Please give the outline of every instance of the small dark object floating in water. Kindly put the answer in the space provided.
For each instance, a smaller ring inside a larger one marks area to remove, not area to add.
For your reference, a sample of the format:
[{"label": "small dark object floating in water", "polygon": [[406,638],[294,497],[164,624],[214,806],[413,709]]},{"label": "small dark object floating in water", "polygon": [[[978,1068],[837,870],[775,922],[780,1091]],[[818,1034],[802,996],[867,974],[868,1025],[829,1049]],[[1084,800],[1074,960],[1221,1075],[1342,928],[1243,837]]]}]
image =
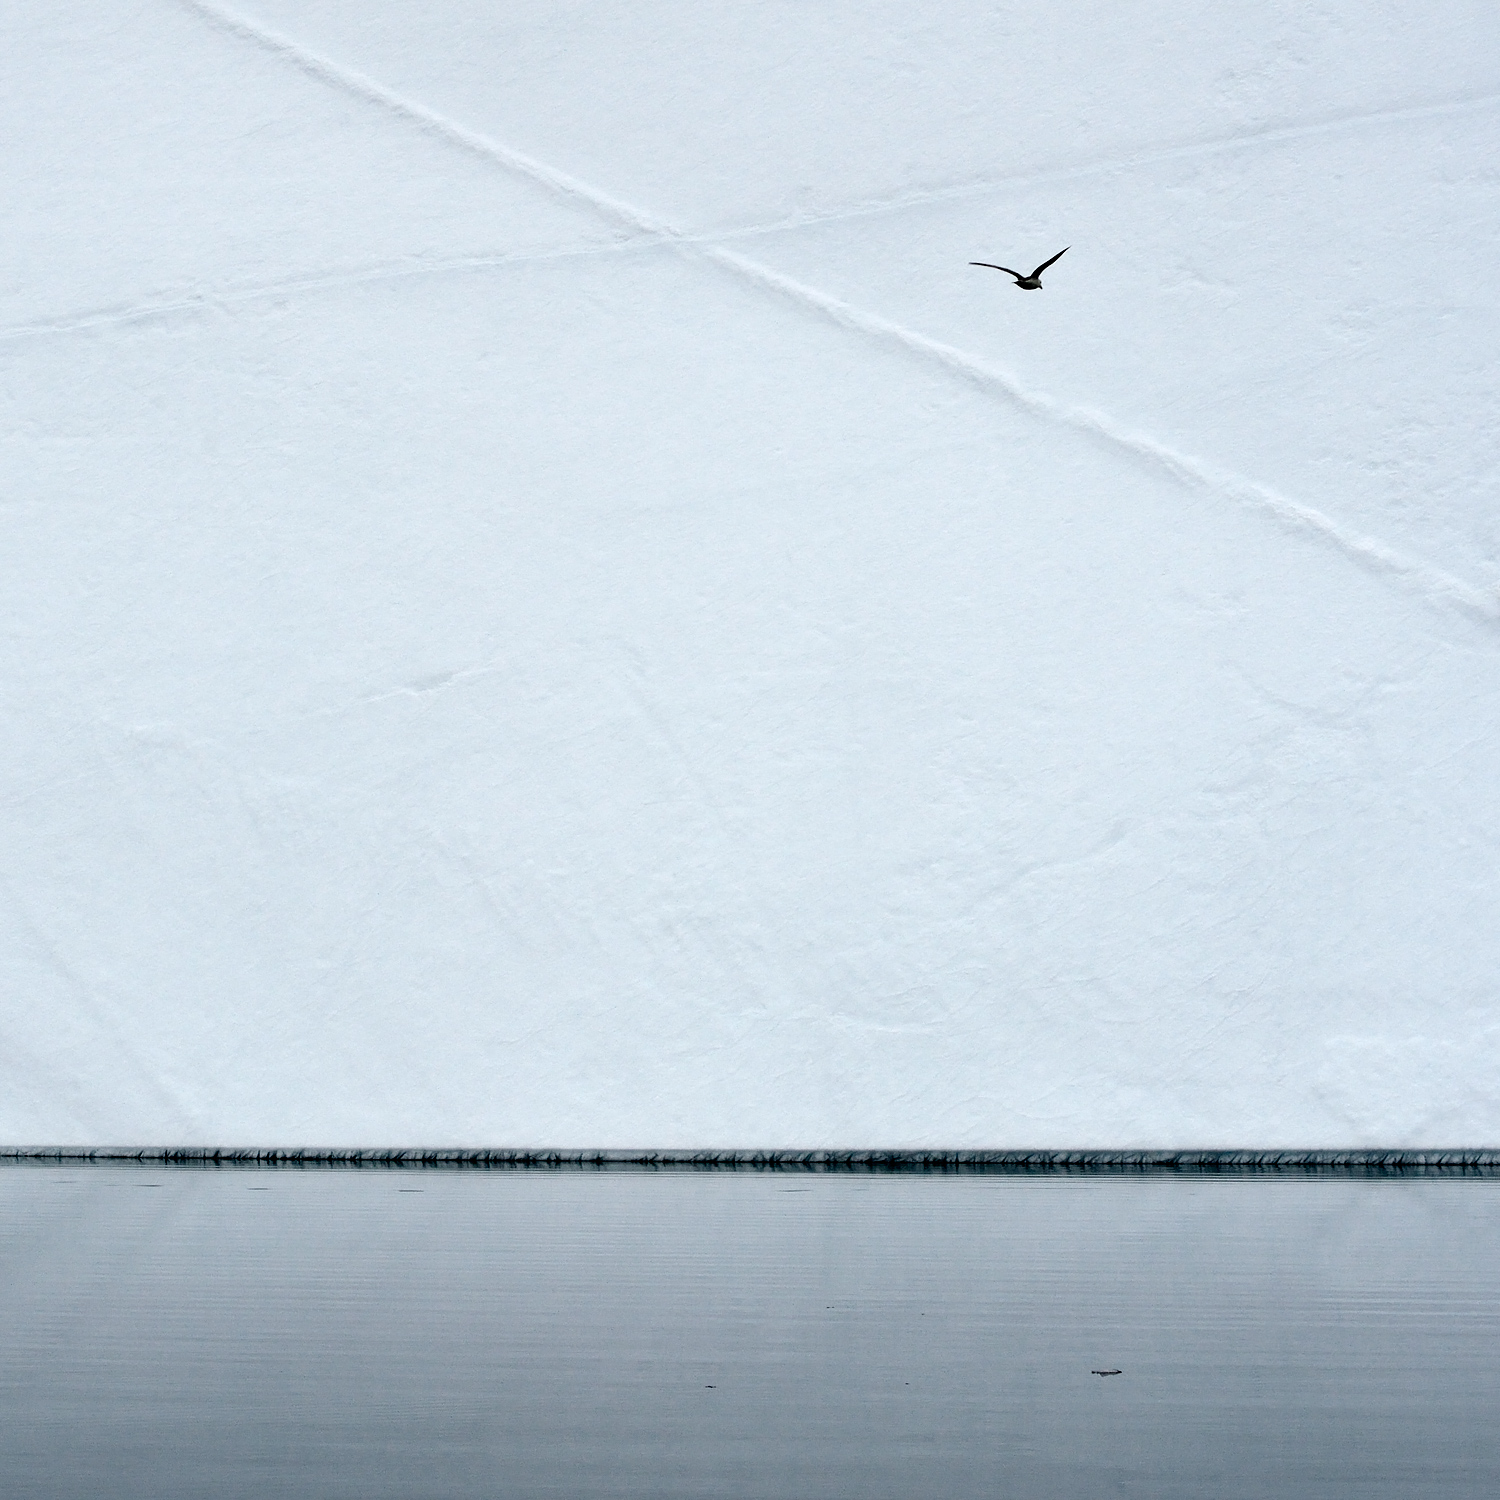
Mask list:
[{"label": "small dark object floating in water", "polygon": [[1021,289],[1042,289],[1041,274],[1065,254],[1070,247],[1065,248],[1037,267],[1027,275],[993,263],[971,262],[970,265],[1000,270],[1015,278],[1015,285]]},{"label": "small dark object floating in water", "polygon": [[1094,1369],[1089,1373],[1099,1376],[1107,1376],[1118,1375],[1123,1372],[1119,1369]]}]

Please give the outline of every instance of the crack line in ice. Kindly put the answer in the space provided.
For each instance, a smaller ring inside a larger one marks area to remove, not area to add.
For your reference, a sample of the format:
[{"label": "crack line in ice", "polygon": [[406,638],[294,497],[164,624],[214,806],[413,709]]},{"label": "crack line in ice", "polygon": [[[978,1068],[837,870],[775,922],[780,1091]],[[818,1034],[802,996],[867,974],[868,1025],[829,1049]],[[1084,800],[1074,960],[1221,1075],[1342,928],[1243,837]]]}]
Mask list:
[{"label": "crack line in ice", "polygon": [[289,37],[209,0],[180,0],[210,22],[281,55],[303,71],[342,90],[377,103],[470,152],[501,163],[569,202],[585,201],[606,217],[631,230],[674,240],[683,238],[682,231],[671,223],[612,196],[396,92],[360,72],[339,64]]},{"label": "crack line in ice", "polygon": [[615,254],[656,247],[666,242],[659,236],[621,241],[611,245],[567,247],[547,250],[390,261],[342,271],[312,272],[272,281],[238,285],[176,297],[63,314],[33,322],[0,327],[0,343],[141,322],[181,313],[196,313],[290,295],[386,281],[475,270],[489,270],[520,264]]},{"label": "crack line in ice", "polygon": [[[474,269],[497,269],[514,263],[606,255],[676,243],[696,244],[765,236],[852,219],[898,213],[907,209],[1199,156],[1333,133],[1370,124],[1438,117],[1500,106],[1500,93],[1382,110],[1169,147],[1151,148],[1123,157],[876,198],[782,219],[691,233],[665,227],[616,244],[481,256],[437,258],[421,263],[393,262],[346,273],[315,274],[158,302],[145,302],[0,327],[0,342],[141,321],[178,312],[202,311],[208,305],[248,302],[290,293],[316,291],[385,280]],[[381,88],[372,80],[320,58],[315,73],[322,81],[358,82],[370,96],[451,136],[470,137],[461,143],[491,156],[509,150],[435,114],[425,119],[420,107]],[[276,35],[201,0],[183,1],[245,37],[267,43]],[[304,69],[314,55],[288,38],[276,37],[276,50],[291,55]],[[518,152],[508,164],[528,173],[538,164]],[[588,200],[598,206],[600,195],[587,188]],[[571,178],[556,172],[555,189]]]},{"label": "crack line in ice", "polygon": [[[207,20],[282,56],[306,72],[342,90],[373,101],[470,152],[481,155],[536,182],[564,200],[587,203],[603,216],[633,231],[655,236],[838,323],[932,362],[983,391],[1002,394],[1027,411],[1110,444],[1148,462],[1188,488],[1218,493],[1267,512],[1289,527],[1329,542],[1360,566],[1401,579],[1492,624],[1500,621],[1500,591],[1483,589],[1346,526],[1325,513],[1259,483],[1194,459],[1098,411],[1068,404],[1024,385],[1010,372],[875,313],[868,312],[723,247],[695,239],[670,222],[471,129],[211,0],[180,0]],[[1328,127],[1293,127],[1254,139],[1290,138]],[[1435,113],[1465,106],[1427,106],[1409,113]],[[1209,148],[1184,146],[1169,154],[1186,155]]]},{"label": "crack line in ice", "polygon": [[834,297],[727,249],[705,250],[705,256],[790,299],[823,312],[841,325],[872,335],[939,364],[971,384],[1003,394],[1024,409],[1072,429],[1100,437],[1159,468],[1190,489],[1208,489],[1270,512],[1279,520],[1299,530],[1319,534],[1361,565],[1401,577],[1491,623],[1500,622],[1500,592],[1481,589],[1432,565],[1407,556],[1380,539],[1354,531],[1323,512],[1257,482],[1196,460],[1100,411],[1067,404],[1043,392],[1030,389],[1009,372],[964,351]]},{"label": "crack line in ice", "polygon": [[864,200],[776,220],[720,229],[711,236],[719,241],[768,235],[852,219],[898,213],[906,209],[1023,189],[1158,164],[1320,136],[1366,125],[1440,117],[1500,107],[1500,94],[1489,94],[1423,105],[1413,105],[1177,145],[1145,148],[1132,154],[1066,167],[1049,168],[1002,177],[976,180]]}]

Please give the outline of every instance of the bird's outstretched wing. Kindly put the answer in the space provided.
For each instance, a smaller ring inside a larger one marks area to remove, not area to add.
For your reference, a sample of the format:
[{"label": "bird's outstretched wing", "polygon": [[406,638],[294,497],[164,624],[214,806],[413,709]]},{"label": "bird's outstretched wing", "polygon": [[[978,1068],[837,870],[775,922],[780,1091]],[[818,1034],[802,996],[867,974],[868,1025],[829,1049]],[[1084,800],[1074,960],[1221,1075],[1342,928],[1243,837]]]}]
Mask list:
[{"label": "bird's outstretched wing", "polygon": [[972,262],[968,264],[976,266],[982,266],[999,270],[1018,278],[1020,274],[1008,268],[991,263],[976,262]]},{"label": "bird's outstretched wing", "polygon": [[1032,279],[1039,277],[1041,273],[1057,261],[1071,247],[1069,246],[1060,251],[1055,255],[1037,267],[1031,274]]}]

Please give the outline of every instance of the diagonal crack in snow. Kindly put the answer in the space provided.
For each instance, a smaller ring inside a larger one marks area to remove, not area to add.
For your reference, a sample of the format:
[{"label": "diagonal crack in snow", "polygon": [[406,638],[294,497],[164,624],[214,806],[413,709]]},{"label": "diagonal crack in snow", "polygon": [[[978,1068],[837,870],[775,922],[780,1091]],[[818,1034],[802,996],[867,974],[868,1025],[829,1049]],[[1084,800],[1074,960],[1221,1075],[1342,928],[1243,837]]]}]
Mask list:
[{"label": "diagonal crack in snow", "polygon": [[1034,414],[1106,441],[1151,464],[1188,488],[1213,491],[1267,512],[1294,529],[1319,536],[1365,567],[1400,577],[1490,623],[1500,623],[1500,593],[1473,585],[1425,561],[1408,556],[1380,539],[1360,533],[1321,511],[1265,485],[1191,457],[1099,411],[1066,403],[1044,392],[1031,389],[1002,367],[797,281],[733,251],[712,247],[703,254],[793,301],[820,310],[835,321],[942,366],[977,387],[1000,394]]},{"label": "diagonal crack in snow", "polygon": [[[1357,564],[1401,581],[1490,624],[1500,623],[1500,591],[1478,587],[1265,485],[1192,458],[1102,412],[1069,404],[1026,386],[1006,369],[796,280],[725,247],[695,239],[669,220],[632,204],[470,128],[212,0],[180,0],[211,23],[271,51],[320,80],[397,113],[455,145],[525,177],[566,201],[589,204],[596,212],[633,233],[653,236],[836,323],[938,366],[986,392],[1002,395],[1031,413],[1096,438],[1148,463],[1190,489],[1209,490],[1268,513],[1283,524],[1332,545]],[[1290,137],[1315,127],[1291,127],[1280,133]],[[1186,147],[1170,154],[1188,154],[1204,148]]]},{"label": "diagonal crack in snow", "polygon": [[569,203],[586,202],[602,215],[629,231],[673,239],[685,238],[681,229],[666,220],[615,197],[396,92],[364,74],[336,62],[282,34],[210,0],[180,0],[186,6],[217,26],[271,51],[327,84],[375,103],[420,125],[423,129],[467,151],[496,162],[528,178]]}]

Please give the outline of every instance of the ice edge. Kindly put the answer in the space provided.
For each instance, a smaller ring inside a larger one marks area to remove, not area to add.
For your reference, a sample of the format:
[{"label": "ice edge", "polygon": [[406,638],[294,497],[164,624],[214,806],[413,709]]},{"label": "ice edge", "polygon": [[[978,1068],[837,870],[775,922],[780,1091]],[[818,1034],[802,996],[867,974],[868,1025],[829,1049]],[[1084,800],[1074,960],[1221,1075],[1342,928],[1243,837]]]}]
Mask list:
[{"label": "ice edge", "polygon": [[1140,1172],[1163,1173],[1324,1172],[1367,1174],[1461,1173],[1500,1176],[1500,1148],[1088,1149],[700,1149],[405,1148],[201,1146],[37,1146],[0,1146],[0,1161],[33,1160],[202,1166],[206,1165],[537,1168],[544,1169],[679,1168],[844,1172]]}]

